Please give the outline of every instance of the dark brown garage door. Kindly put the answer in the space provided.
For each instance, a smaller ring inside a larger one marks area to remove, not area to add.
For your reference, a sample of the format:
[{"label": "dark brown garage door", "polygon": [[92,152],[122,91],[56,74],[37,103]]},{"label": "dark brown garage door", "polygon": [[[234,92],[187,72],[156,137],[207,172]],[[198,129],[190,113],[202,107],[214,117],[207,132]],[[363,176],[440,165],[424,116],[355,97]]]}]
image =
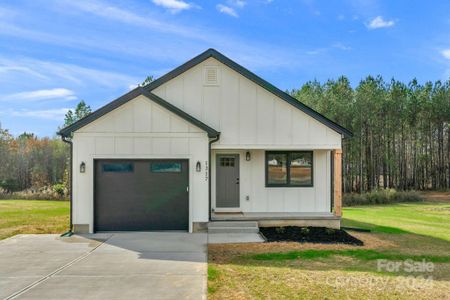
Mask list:
[{"label": "dark brown garage door", "polygon": [[95,167],[94,227],[96,231],[154,230],[188,230],[189,209],[188,176],[188,160],[95,160]]}]

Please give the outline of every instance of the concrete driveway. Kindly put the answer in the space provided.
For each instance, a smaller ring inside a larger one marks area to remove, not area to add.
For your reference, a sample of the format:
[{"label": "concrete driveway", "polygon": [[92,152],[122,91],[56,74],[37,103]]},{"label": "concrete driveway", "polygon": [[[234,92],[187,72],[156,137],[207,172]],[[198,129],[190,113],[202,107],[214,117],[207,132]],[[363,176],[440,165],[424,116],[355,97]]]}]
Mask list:
[{"label": "concrete driveway", "polygon": [[66,238],[61,238],[57,235],[20,235],[0,241],[0,299],[170,299],[206,299],[207,252],[206,247],[207,233],[192,234],[176,232],[125,232],[123,233],[104,233]]}]

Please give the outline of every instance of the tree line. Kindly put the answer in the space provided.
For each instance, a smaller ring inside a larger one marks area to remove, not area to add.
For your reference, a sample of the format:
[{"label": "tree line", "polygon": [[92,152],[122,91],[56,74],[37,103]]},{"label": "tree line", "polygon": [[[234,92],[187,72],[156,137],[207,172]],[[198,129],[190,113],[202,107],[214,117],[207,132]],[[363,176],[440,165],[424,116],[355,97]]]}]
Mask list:
[{"label": "tree line", "polygon": [[[61,141],[60,137],[46,137],[40,138],[32,133],[23,133],[15,137],[6,129],[0,128],[0,192],[4,192],[9,193],[17,191],[27,190],[38,191],[48,187],[49,192],[56,189],[59,194],[67,193],[69,184],[69,166],[70,150],[67,144]],[[74,110],[70,110],[66,113],[63,127],[67,126],[90,113],[91,109],[84,101],[80,101]]]},{"label": "tree line", "polygon": [[[308,82],[299,89],[293,89],[289,94],[353,132],[354,137],[343,141],[343,192],[365,192],[380,188],[392,188],[403,190],[445,189],[450,187],[450,81],[444,82],[439,81],[420,84],[415,79],[407,84],[393,79],[387,83],[380,77],[369,76],[360,82],[357,87],[352,88],[348,79],[344,77],[322,83],[315,81]],[[58,138],[38,138],[34,134],[24,133],[14,138],[6,129],[0,129],[0,188],[7,192],[28,189],[36,189],[62,183],[67,187],[68,177],[69,147]],[[64,127],[91,113],[90,107],[81,101],[74,110],[66,113]],[[150,77],[146,81],[150,82],[154,79]]]},{"label": "tree line", "polygon": [[336,80],[329,80],[322,84],[316,80],[308,82],[299,89],[293,89],[289,94],[353,132],[353,138],[343,140],[343,192],[364,192],[382,188],[392,188],[404,190],[448,189],[450,184],[450,80],[446,82],[437,81],[421,84],[415,79],[406,84],[394,79],[386,82],[381,76],[376,77],[368,76],[353,89],[347,77],[341,77]]}]

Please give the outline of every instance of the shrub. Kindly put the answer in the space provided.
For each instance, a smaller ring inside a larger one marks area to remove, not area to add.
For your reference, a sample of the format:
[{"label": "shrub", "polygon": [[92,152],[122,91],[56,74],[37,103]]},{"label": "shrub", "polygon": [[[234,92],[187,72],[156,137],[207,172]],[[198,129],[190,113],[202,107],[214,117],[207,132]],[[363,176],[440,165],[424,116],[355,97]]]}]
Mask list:
[{"label": "shrub", "polygon": [[285,231],[285,227],[278,227],[274,229],[276,230],[275,231],[280,234],[284,233]]},{"label": "shrub", "polygon": [[28,200],[68,200],[64,192],[65,190],[63,185],[63,191],[62,195],[59,186],[57,191],[56,189],[55,191],[54,187],[45,187],[37,189],[31,188],[26,190],[14,192],[10,193],[5,190],[0,189],[0,199]]},{"label": "shrub", "polygon": [[367,193],[361,194],[352,193],[350,194],[344,194],[343,199],[343,206],[366,205],[387,204],[392,203],[409,202],[413,202],[424,201],[420,194],[414,191],[397,191],[393,189],[381,190],[375,190]]},{"label": "shrub", "polygon": [[0,188],[4,190],[6,193],[10,193],[18,190],[18,184],[17,180],[10,178],[8,178],[0,181]]},{"label": "shrub", "polygon": [[53,185],[53,191],[59,195],[61,197],[63,197],[65,194],[65,188],[64,184],[60,183]]}]

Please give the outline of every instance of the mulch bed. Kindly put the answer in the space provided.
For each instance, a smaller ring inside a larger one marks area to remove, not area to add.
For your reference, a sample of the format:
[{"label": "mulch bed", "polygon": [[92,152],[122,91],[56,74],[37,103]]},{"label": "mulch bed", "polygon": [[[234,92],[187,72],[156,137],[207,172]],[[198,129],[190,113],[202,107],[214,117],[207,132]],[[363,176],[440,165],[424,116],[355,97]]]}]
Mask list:
[{"label": "mulch bed", "polygon": [[316,243],[335,244],[339,243],[362,246],[364,243],[360,240],[352,236],[343,230],[332,229],[323,227],[306,227],[289,226],[285,227],[260,227],[260,231],[268,242],[287,242],[287,241],[303,243]]}]

